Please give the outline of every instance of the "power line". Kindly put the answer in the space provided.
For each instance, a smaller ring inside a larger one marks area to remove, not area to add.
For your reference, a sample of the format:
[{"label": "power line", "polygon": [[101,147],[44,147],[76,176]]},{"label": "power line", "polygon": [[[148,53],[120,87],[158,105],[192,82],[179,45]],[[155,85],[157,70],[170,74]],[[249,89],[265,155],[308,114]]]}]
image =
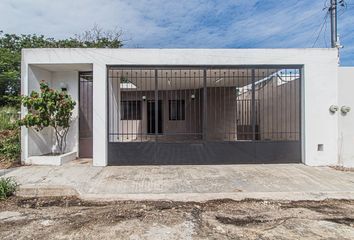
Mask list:
[{"label": "power line", "polygon": [[338,3],[340,7],[342,7],[338,12],[339,16],[341,16],[346,12],[348,5],[346,2],[347,1],[341,0],[338,2]]},{"label": "power line", "polygon": [[[316,15],[320,14],[320,12],[316,12],[312,13],[308,15],[300,21],[299,21],[287,28],[286,29],[287,32],[292,32],[290,31],[294,30],[302,24],[304,23],[308,23],[308,20]],[[267,37],[263,39],[262,38],[262,42],[266,42],[265,41],[270,39],[271,38],[275,36],[272,35]]]},{"label": "power line", "polygon": [[317,42],[322,31],[324,26],[325,26],[325,25],[327,21],[328,15],[329,17],[329,13],[327,10],[326,13],[321,25],[321,27],[318,33],[315,41],[312,46],[312,48],[314,47]]},{"label": "power line", "polygon": [[326,49],[328,47],[327,44],[326,37],[327,23],[327,19],[325,19],[324,26],[323,38]]}]

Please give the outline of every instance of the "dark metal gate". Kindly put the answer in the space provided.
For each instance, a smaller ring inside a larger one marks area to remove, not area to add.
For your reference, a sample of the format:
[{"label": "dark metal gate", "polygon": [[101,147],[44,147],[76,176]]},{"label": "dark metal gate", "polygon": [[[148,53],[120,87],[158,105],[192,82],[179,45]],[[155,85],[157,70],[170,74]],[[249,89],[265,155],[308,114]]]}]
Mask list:
[{"label": "dark metal gate", "polygon": [[260,163],[296,163],[301,162],[300,112],[300,96],[301,66],[227,66],[202,66],[198,67],[184,66],[136,66],[132,67],[118,66],[109,66],[108,71],[108,165],[215,164]]}]

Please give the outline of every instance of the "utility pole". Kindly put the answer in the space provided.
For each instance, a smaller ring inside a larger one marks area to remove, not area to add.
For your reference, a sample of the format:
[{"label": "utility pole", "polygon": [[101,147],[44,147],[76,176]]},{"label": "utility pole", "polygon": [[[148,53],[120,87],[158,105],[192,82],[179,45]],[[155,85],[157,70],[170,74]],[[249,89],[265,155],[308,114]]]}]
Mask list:
[{"label": "utility pole", "polygon": [[332,48],[336,48],[338,47],[337,38],[338,37],[337,34],[337,0],[331,0],[330,8],[329,8],[331,19],[331,46]]}]

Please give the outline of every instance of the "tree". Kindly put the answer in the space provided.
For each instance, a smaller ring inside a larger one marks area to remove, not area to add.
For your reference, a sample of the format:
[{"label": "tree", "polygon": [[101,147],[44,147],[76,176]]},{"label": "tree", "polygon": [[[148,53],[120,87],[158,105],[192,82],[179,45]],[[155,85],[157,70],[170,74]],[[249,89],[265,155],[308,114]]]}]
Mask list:
[{"label": "tree", "polygon": [[20,64],[21,58],[20,54],[13,53],[11,50],[4,48],[0,48],[0,106],[4,105],[8,100],[7,98],[10,96],[16,96],[19,94],[20,86]]},{"label": "tree", "polygon": [[76,34],[74,39],[78,40],[82,45],[82,47],[95,48],[120,48],[124,45],[121,39],[122,35],[122,31],[116,29],[112,30],[106,31],[96,25],[91,29],[80,34]]},{"label": "tree", "polygon": [[85,31],[81,34],[78,34],[71,38],[58,40],[53,38],[48,38],[42,35],[30,34],[27,35],[5,34],[0,30],[0,106],[6,105],[12,100],[19,108],[20,104],[20,101],[16,101],[16,96],[19,96],[20,90],[20,76],[21,50],[24,48],[119,48],[123,46],[123,41],[121,40],[122,32],[115,29],[111,31],[104,31],[101,27],[100,29],[96,24],[92,29]]},{"label": "tree", "polygon": [[32,127],[34,130],[39,131],[47,127],[52,127],[55,133],[57,145],[61,154],[65,152],[66,146],[66,139],[70,126],[73,108],[76,104],[68,94],[64,91],[51,89],[46,82],[42,80],[40,84],[40,93],[32,91],[30,95],[22,97],[22,104],[27,108],[28,112],[19,122],[20,125],[28,128]]}]

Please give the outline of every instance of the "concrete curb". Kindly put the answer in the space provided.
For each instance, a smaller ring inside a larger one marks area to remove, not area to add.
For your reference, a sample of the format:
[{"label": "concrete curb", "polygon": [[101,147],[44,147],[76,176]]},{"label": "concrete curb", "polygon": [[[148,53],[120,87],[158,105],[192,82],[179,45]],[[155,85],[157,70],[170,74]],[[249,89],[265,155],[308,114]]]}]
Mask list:
[{"label": "concrete curb", "polygon": [[146,200],[157,201],[163,200],[172,201],[180,201],[185,202],[189,201],[204,202],[209,200],[222,199],[230,199],[238,201],[248,199],[276,200],[295,201],[305,200],[309,200],[318,201],[328,199],[339,199],[354,200],[354,191],[352,192],[249,192],[227,193],[179,193],[157,194],[81,194],[80,198],[84,200],[99,201],[106,201],[129,200],[142,201]]},{"label": "concrete curb", "polygon": [[67,196],[65,197],[72,196],[79,197],[79,195],[77,191],[73,188],[68,186],[54,185],[47,186],[41,185],[27,185],[23,186],[20,186],[17,192],[16,191],[16,196],[23,197],[62,197]]},{"label": "concrete curb", "polygon": [[75,189],[68,186],[52,185],[48,186],[42,185],[26,185],[20,187],[16,195],[22,197],[71,197],[73,196],[78,197],[84,200],[97,201],[112,201],[127,200],[142,201],[146,200],[157,201],[161,200],[174,201],[181,201],[185,202],[190,201],[203,202],[216,199],[230,199],[237,200],[252,199],[275,200],[295,201],[304,200],[313,200],[338,199],[354,200],[354,191],[345,191],[309,192],[248,192],[204,193],[163,193],[155,194],[149,193],[127,194],[117,194],[95,193],[80,193]]}]

